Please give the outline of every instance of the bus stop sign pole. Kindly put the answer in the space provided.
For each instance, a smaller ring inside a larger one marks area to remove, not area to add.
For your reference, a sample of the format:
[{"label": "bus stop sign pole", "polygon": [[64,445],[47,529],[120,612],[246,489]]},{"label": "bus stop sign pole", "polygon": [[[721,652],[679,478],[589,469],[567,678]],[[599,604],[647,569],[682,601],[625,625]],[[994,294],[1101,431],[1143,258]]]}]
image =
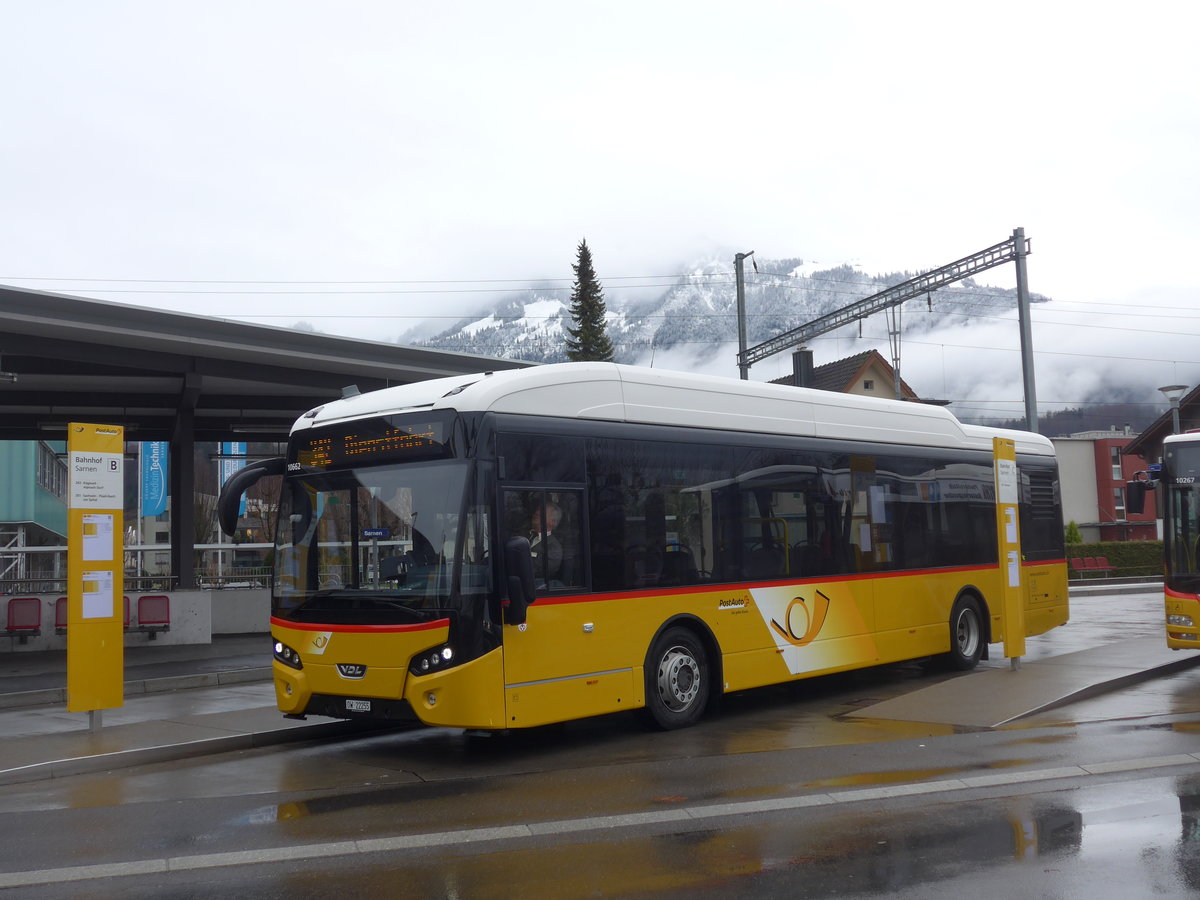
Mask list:
[{"label": "bus stop sign pole", "polygon": [[1002,622],[1004,638],[1004,656],[1012,660],[1012,669],[1020,669],[1020,659],[1025,651],[1025,631],[1019,522],[1019,478],[1016,462],[1015,442],[1010,439],[993,438],[998,556],[1002,589]]},{"label": "bus stop sign pole", "polygon": [[103,710],[123,706],[123,655],[124,609],[123,591],[124,427],[71,422],[68,427],[69,481],[68,546],[67,711],[89,711],[90,731],[99,731]]}]

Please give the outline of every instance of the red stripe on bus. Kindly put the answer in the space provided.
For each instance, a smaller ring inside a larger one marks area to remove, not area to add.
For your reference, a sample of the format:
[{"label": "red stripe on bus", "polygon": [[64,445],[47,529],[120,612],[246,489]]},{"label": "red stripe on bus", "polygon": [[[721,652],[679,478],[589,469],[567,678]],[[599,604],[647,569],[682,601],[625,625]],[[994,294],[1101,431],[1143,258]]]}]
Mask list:
[{"label": "red stripe on bus", "polygon": [[1200,595],[1193,593],[1180,592],[1164,586],[1164,592],[1167,597],[1171,597],[1177,599],[1194,601],[1200,599]]},{"label": "red stripe on bus", "polygon": [[443,618],[431,622],[406,625],[339,625],[315,623],[297,623],[271,616],[271,625],[297,630],[345,633],[388,633],[413,632],[436,629],[449,626],[450,618]]},{"label": "red stripe on bus", "polygon": [[[778,579],[742,583],[734,582],[712,585],[683,585],[643,590],[630,589],[625,591],[585,594],[544,596],[536,599],[536,605],[545,606],[589,602],[597,602],[634,596],[653,597],[688,594],[723,593],[754,588],[823,583],[918,577],[933,575],[973,572],[995,572],[996,566],[960,566],[952,567],[832,576],[825,577],[819,576],[800,579]],[[1055,560],[1025,561],[1022,566],[1066,565],[1064,558]]]}]

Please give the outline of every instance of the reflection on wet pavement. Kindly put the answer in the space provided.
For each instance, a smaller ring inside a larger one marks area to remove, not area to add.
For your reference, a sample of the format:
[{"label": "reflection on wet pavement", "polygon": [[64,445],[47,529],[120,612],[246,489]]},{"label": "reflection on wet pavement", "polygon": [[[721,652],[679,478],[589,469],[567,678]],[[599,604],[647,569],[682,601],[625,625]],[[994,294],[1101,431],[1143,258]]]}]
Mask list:
[{"label": "reflection on wet pavement", "polygon": [[[1050,794],[898,809],[810,809],[732,822],[723,828],[664,825],[649,830],[581,833],[550,841],[482,846],[456,845],[426,853],[394,853],[352,859],[329,859],[303,871],[293,867],[289,880],[272,882],[282,895],[323,896],[337,893],[358,896],[508,898],[515,894],[570,899],[596,897],[776,898],[850,896],[863,898],[1048,897],[1066,900],[1118,897],[1194,897],[1200,889],[1200,785],[1195,778],[1161,778]],[[239,872],[229,872],[212,887],[229,892],[239,883]]]},{"label": "reflection on wet pavement", "polygon": [[[104,724],[109,728],[125,724],[147,721],[177,719],[215,713],[235,713],[253,706],[274,706],[274,688],[270,682],[256,682],[195,691],[184,690],[151,694],[134,694],[124,698],[122,706],[104,710]],[[67,712],[64,708],[58,716],[51,718],[42,707],[27,709],[4,710],[4,720],[7,736],[14,737],[25,734],[68,733],[87,729],[87,712]]]},{"label": "reflection on wet pavement", "polygon": [[[1162,637],[1165,646],[1163,593],[1161,586],[1153,590],[1124,594],[1089,594],[1073,591],[1070,597],[1070,620],[1064,625],[1043,634],[1027,639],[1024,659],[1032,660],[1071,653],[1135,637]],[[984,664],[1009,666],[1009,661],[1003,658],[1002,644],[991,645],[992,659]]]}]

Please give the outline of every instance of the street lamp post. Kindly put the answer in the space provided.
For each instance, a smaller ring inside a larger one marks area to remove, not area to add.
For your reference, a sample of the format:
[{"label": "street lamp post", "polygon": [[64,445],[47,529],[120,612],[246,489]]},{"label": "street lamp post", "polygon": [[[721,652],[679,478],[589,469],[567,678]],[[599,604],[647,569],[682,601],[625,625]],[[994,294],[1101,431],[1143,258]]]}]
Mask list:
[{"label": "street lamp post", "polygon": [[749,365],[745,360],[747,345],[744,277],[744,260],[753,256],[754,251],[740,252],[735,255],[735,271],[738,336],[739,345],[738,362],[739,372],[741,380],[748,380]]},{"label": "street lamp post", "polygon": [[1187,389],[1187,385],[1169,385],[1157,388],[1167,398],[1170,403],[1172,415],[1172,434],[1178,434],[1181,428],[1180,421],[1180,402]]}]

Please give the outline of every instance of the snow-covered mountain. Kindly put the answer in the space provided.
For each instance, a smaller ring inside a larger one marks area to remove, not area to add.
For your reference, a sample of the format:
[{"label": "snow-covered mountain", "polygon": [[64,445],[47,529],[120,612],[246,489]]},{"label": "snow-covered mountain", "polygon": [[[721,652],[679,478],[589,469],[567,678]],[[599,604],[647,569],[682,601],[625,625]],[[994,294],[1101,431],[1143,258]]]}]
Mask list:
[{"label": "snow-covered mountain", "polygon": [[[950,400],[952,411],[965,421],[989,423],[1023,418],[1023,383],[1016,317],[1016,289],[989,286],[969,279],[935,291],[930,298],[907,301],[901,309],[902,378],[922,397]],[[1126,319],[1089,312],[1084,314],[1033,293],[1035,320],[1045,310],[1036,340],[1038,401],[1042,414],[1071,409],[1088,412],[1086,430],[1130,422],[1139,429],[1165,409],[1156,385],[1167,382],[1196,383],[1195,364],[1173,364],[1168,372],[1131,352]],[[737,328],[735,275],[732,260],[688,266],[652,290],[626,288],[626,279],[601,280],[609,313],[608,332],[620,362],[736,377]],[[747,342],[750,347],[915,276],[906,272],[870,275],[857,265],[820,266],[797,259],[760,259],[746,267]],[[398,339],[402,343],[483,355],[546,362],[564,362],[564,328],[571,323],[568,288],[548,286],[507,295],[491,309],[434,335],[414,329]],[[818,366],[874,348],[892,361],[887,317],[881,313],[810,342]],[[782,352],[753,366],[752,379],[767,380],[791,373],[790,353]]]},{"label": "snow-covered mountain", "polygon": [[[619,362],[650,364],[658,354],[671,353],[676,360],[692,360],[688,368],[704,369],[716,353],[728,356],[729,344],[737,341],[736,288],[733,262],[711,262],[689,267],[653,296],[625,300],[620,287],[605,286],[609,333]],[[761,260],[746,266],[747,341],[752,346],[912,277],[915,273],[867,274],[850,264],[820,269],[799,259]],[[477,318],[462,320],[438,334],[420,339],[412,332],[398,338],[403,343],[484,355],[547,363],[565,361],[564,328],[571,324],[568,292],[546,288],[507,295],[493,310]],[[968,279],[935,292],[928,301],[908,301],[902,311],[903,332],[909,336],[949,322],[967,322],[974,317],[997,314],[1016,306],[1016,290],[985,286]],[[858,326],[850,325],[838,332],[845,337],[855,337]]]}]

